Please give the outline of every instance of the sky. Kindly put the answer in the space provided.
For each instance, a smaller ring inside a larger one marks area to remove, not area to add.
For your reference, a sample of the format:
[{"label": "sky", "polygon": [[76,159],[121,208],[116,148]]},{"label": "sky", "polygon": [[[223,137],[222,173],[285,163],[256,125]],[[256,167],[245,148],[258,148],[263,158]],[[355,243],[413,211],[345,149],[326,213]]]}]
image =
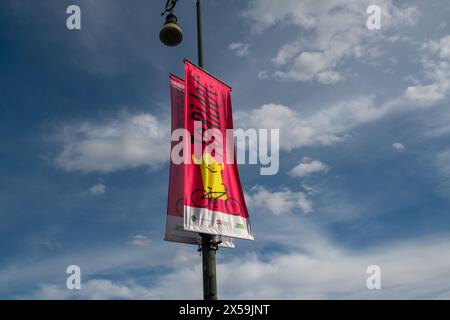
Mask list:
[{"label": "sky", "polygon": [[[217,257],[219,299],[450,299],[450,33],[448,1],[339,0],[247,0],[203,0],[205,68],[231,86],[235,128],[280,128],[280,167],[277,175],[261,176],[258,164],[238,166],[256,241],[237,240],[235,249],[219,249]],[[183,58],[196,62],[195,0],[180,0],[175,10],[185,38],[178,48],[163,47],[158,38],[165,1],[73,0],[1,0],[0,8],[0,299],[202,299],[201,260],[196,246],[164,242],[169,163],[170,115],[169,72],[183,76]],[[76,3],[81,9],[81,30],[66,29],[66,7]],[[66,267],[77,264],[81,269],[81,290],[66,289]],[[381,290],[369,290],[366,285],[369,265],[379,265],[381,272]],[[368,5],[381,7],[381,29],[369,30],[366,25]]]}]

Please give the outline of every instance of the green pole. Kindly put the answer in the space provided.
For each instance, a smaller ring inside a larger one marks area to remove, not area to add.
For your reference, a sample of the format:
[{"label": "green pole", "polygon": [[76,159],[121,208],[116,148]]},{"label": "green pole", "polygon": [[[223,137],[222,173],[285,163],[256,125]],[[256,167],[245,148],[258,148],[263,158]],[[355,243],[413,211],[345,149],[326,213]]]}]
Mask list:
[{"label": "green pole", "polygon": [[[217,246],[213,242],[213,236],[206,234],[201,234],[202,242],[202,255],[203,277],[203,292],[204,300],[217,300],[216,268],[216,254]],[[202,68],[204,68],[203,53],[202,28],[201,5],[201,0],[196,0],[197,22],[197,33],[198,61],[198,65]]]}]

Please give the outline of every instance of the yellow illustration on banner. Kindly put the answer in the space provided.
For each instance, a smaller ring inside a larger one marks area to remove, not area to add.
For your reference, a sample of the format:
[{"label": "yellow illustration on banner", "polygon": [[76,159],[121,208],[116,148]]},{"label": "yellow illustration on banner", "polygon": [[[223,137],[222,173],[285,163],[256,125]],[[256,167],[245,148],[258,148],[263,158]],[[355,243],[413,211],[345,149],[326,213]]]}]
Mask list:
[{"label": "yellow illustration on banner", "polygon": [[[193,161],[196,165],[200,165],[201,173],[203,184],[204,189],[209,197],[212,198],[224,200],[227,200],[228,198],[221,174],[224,169],[224,164],[219,164],[215,158],[211,154],[207,153],[203,153],[202,159],[197,159],[194,154],[192,157]],[[218,194],[222,194],[217,197],[213,196]]]}]

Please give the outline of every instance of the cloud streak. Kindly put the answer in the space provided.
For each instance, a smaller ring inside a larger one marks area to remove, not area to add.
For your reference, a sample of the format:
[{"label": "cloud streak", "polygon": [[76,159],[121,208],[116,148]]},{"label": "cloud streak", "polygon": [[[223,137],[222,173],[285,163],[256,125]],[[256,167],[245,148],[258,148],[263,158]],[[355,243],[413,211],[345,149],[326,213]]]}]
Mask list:
[{"label": "cloud streak", "polygon": [[328,166],[318,160],[313,160],[308,158],[304,158],[301,163],[300,163],[295,167],[291,170],[289,172],[290,175],[294,177],[305,177],[315,173],[322,172],[328,170]]},{"label": "cloud streak", "polygon": [[238,43],[240,42],[234,42],[236,43],[232,43],[229,45],[229,49],[234,52],[235,55],[239,57],[245,57],[250,55],[250,50],[249,52],[250,46],[250,44]]},{"label": "cloud streak", "polygon": [[[248,9],[243,12],[243,16],[251,21],[253,31],[259,32],[278,25],[285,26],[293,26],[302,31],[302,36],[290,41],[283,46],[272,60],[278,70],[273,73],[274,77],[281,80],[312,81],[324,84],[332,84],[344,80],[345,76],[340,70],[342,65],[352,58],[370,58],[379,55],[379,43],[383,38],[383,30],[394,30],[402,26],[409,26],[416,23],[417,9],[413,6],[402,8],[397,7],[389,0],[381,1],[341,0],[334,0],[317,2],[313,0],[301,1],[288,0],[280,2],[268,0],[254,0],[249,3]],[[381,7],[383,28],[378,32],[371,32],[365,27],[366,15],[366,8],[374,3]]]},{"label": "cloud streak", "polygon": [[280,190],[274,191],[269,190],[263,186],[255,186],[250,189],[250,192],[246,194],[246,201],[251,208],[258,210],[268,211],[276,215],[280,215],[290,213],[299,208],[303,213],[307,214],[313,212],[313,205],[311,201],[304,192],[294,192],[287,188],[281,188]]},{"label": "cloud streak", "polygon": [[67,171],[96,172],[108,172],[145,166],[154,168],[167,161],[170,146],[165,142],[169,141],[169,131],[167,122],[159,119],[151,114],[143,114],[133,115],[123,114],[116,118],[103,123],[84,122],[64,125],[56,132],[55,136],[62,146],[62,150],[54,157],[54,163],[60,168]]},{"label": "cloud streak", "polygon": [[[218,267],[218,283],[220,297],[224,299],[441,299],[450,299],[450,240],[448,236],[418,239],[407,242],[402,242],[374,248],[361,252],[349,252],[327,242],[301,250],[275,254],[263,259],[255,253],[221,262]],[[145,286],[131,282],[114,281],[98,278],[87,281],[80,291],[72,292],[59,285],[45,283],[33,293],[33,298],[48,299],[195,299],[201,298],[201,267],[199,263],[187,268],[183,266],[163,276],[152,286]],[[371,291],[366,288],[367,267],[374,264],[380,266],[382,276],[381,281],[382,289]]]}]

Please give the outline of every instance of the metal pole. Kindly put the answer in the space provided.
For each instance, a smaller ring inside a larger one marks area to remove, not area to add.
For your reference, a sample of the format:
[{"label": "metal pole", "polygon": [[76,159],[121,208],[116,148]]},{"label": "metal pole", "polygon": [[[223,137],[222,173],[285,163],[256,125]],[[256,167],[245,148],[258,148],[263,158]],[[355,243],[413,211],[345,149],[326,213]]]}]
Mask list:
[{"label": "metal pole", "polygon": [[202,23],[201,8],[201,4],[200,0],[197,0],[196,4],[197,18],[197,30],[198,58],[198,65],[202,68],[204,68],[203,57],[203,49],[202,30]]},{"label": "metal pole", "polygon": [[[217,249],[216,244],[213,243],[213,239],[211,235],[205,234],[201,234],[202,242],[202,254],[203,276],[203,290],[204,300],[217,300],[216,270],[216,251]],[[203,53],[202,28],[201,5],[201,0],[196,0],[197,22],[197,29],[198,51],[198,65],[202,68],[204,68]]]},{"label": "metal pole", "polygon": [[203,276],[203,286],[204,300],[217,300],[216,270],[216,249],[212,241],[212,236],[205,234],[201,234],[202,240],[202,254]]}]

